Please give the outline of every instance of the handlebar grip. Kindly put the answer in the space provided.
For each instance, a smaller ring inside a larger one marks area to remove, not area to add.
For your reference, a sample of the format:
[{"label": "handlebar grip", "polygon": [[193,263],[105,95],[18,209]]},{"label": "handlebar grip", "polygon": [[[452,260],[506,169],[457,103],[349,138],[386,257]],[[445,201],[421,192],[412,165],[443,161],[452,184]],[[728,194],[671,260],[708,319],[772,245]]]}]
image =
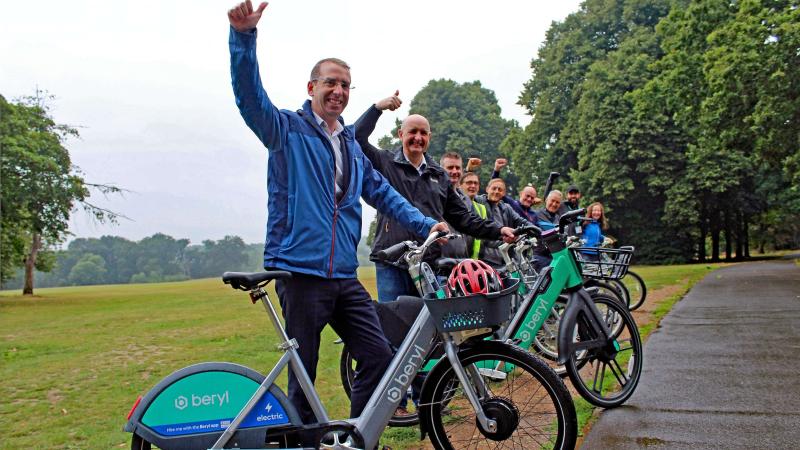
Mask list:
[{"label": "handlebar grip", "polygon": [[514,234],[517,236],[523,235],[527,235],[540,236],[542,231],[538,226],[532,225],[524,225],[519,227],[514,230]]},{"label": "handlebar grip", "polygon": [[377,252],[376,255],[380,260],[387,262],[394,262],[398,260],[406,251],[408,247],[406,242],[400,242]]}]

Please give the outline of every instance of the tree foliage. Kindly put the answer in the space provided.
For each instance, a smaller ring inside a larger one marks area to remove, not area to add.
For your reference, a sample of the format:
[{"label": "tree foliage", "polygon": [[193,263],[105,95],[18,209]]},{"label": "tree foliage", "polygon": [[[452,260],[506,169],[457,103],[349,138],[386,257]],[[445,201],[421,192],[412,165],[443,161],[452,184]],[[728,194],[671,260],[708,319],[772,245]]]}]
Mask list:
[{"label": "tree foliage", "polygon": [[[800,14],[797,1],[764,1],[720,2],[712,0],[587,0],[579,11],[552,26],[532,65],[533,75],[519,98],[534,118],[521,135],[509,135],[505,143],[513,157],[513,165],[524,181],[535,181],[551,170],[566,174],[565,181],[578,182],[587,200],[604,202],[613,219],[612,234],[637,247],[638,260],[663,261],[706,257],[707,246],[715,260],[724,242],[726,257],[748,255],[750,229],[776,229],[781,219],[796,223],[800,211],[797,207],[797,164],[800,147],[800,108],[798,90],[800,79]],[[783,226],[784,239],[773,240],[773,245],[799,244],[796,229]]]},{"label": "tree foliage", "polygon": [[[77,285],[115,284],[175,281],[198,278],[217,277],[226,271],[259,271],[263,266],[263,244],[245,244],[239,236],[227,236],[219,240],[206,240],[198,245],[190,245],[189,239],[176,239],[162,233],[156,233],[137,242],[116,236],[103,236],[99,238],[81,238],[71,241],[66,249],[50,252],[52,271],[37,273],[38,285],[43,287]],[[3,283],[3,289],[14,289],[22,286],[22,280],[9,280]]]},{"label": "tree foliage", "polygon": [[78,168],[73,165],[65,143],[69,137],[78,137],[78,130],[67,125],[57,124],[49,115],[47,101],[53,99],[37,91],[35,96],[23,98],[15,103],[10,103],[0,95],[0,181],[2,189],[2,201],[0,205],[0,215],[2,219],[2,261],[0,280],[6,280],[13,275],[18,267],[25,266],[25,294],[33,294],[33,268],[46,271],[52,259],[45,252],[63,241],[68,234],[68,220],[74,207],[78,204],[100,221],[116,219],[116,214],[87,202],[90,187],[95,187],[106,193],[120,191],[115,186],[93,185],[84,180]]}]

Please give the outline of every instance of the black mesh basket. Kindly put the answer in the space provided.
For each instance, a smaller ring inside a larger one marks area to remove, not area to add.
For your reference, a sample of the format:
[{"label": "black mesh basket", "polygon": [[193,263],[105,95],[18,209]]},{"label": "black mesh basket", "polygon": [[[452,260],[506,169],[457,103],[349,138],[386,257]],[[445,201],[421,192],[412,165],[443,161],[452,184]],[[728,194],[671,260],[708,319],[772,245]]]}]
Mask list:
[{"label": "black mesh basket", "polygon": [[489,294],[483,294],[461,297],[454,297],[441,299],[429,298],[424,299],[426,305],[439,332],[452,332],[485,328],[497,328],[509,320],[512,300],[517,291],[519,280],[510,278],[504,280],[505,288],[500,292]]},{"label": "black mesh basket", "polygon": [[627,274],[633,253],[634,247],[622,247],[618,249],[590,247],[577,247],[571,249],[584,277],[599,279],[621,279]]}]

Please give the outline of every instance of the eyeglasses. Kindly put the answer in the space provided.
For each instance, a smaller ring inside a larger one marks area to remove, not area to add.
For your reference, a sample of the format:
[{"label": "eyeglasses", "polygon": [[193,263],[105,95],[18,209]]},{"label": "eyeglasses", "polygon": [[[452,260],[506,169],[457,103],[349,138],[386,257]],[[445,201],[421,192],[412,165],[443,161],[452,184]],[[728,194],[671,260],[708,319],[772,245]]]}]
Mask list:
[{"label": "eyeglasses", "polygon": [[314,78],[310,80],[313,82],[319,81],[326,87],[331,88],[335,88],[338,84],[344,90],[350,90],[356,88],[346,81],[342,81],[335,78],[323,77],[325,78]]}]

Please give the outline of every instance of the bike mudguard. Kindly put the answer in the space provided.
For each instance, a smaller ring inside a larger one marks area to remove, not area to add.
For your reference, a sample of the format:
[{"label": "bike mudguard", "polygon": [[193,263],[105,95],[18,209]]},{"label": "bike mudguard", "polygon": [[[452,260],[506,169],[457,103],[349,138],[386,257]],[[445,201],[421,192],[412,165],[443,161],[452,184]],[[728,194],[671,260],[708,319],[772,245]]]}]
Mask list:
[{"label": "bike mudguard", "polygon": [[[162,449],[194,449],[211,447],[264,380],[265,376],[247,367],[231,363],[216,362],[196,364],[176,371],[160,382],[145,395],[133,410],[124,430],[136,434]],[[229,443],[241,447],[259,448],[264,446],[267,428],[291,425],[298,425],[302,423],[296,411],[279,387],[272,385],[241,424]]]}]

